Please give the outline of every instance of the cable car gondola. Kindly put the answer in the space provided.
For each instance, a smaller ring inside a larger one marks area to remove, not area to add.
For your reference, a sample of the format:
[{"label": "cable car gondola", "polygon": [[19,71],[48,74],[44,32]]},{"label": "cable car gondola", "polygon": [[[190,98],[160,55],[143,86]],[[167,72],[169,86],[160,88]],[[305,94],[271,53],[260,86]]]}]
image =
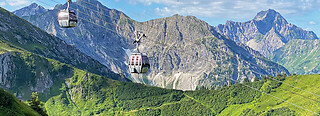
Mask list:
[{"label": "cable car gondola", "polygon": [[77,18],[77,17],[74,11],[69,10],[69,5],[71,2],[71,0],[69,0],[67,1],[68,5],[67,9],[63,10],[60,11],[58,15],[58,21],[60,26],[64,28],[76,27],[74,26],[76,26],[78,21]]},{"label": "cable car gondola", "polygon": [[128,65],[130,73],[139,73],[137,74],[143,73],[147,73],[150,67],[149,59],[148,59],[147,55],[146,55],[142,53],[141,54],[138,48],[140,43],[141,38],[147,37],[141,32],[137,31],[136,34],[136,38],[134,42],[133,41],[134,45],[136,42],[137,46],[137,51],[139,52],[135,53],[132,53],[129,58]]},{"label": "cable car gondola", "polygon": [[139,53],[132,53],[130,57],[128,62],[129,68],[131,73],[147,73],[150,67],[149,61],[147,56],[145,54]]}]

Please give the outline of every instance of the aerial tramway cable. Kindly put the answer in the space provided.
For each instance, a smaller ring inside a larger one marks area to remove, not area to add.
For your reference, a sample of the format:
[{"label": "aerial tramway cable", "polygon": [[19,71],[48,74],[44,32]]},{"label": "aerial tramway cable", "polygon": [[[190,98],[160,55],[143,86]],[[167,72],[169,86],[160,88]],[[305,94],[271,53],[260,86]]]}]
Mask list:
[{"label": "aerial tramway cable", "polygon": [[[244,85],[249,88],[253,89],[259,92],[266,94],[279,100],[283,101],[292,105],[301,109],[303,109],[314,114],[318,115],[320,115],[312,111],[302,107],[298,105],[292,103],[280,98],[275,96],[262,91],[256,88],[250,86],[243,83],[239,83],[243,85]],[[285,84],[292,87],[300,90],[314,95],[319,97],[319,95],[313,93],[302,89],[289,84],[285,83],[281,81],[277,80],[277,81]],[[77,18],[79,18],[86,21],[96,25],[104,28],[114,32],[116,33],[118,33],[114,31],[98,24],[92,22],[86,19],[79,17]],[[52,6],[50,5],[49,5],[39,0],[36,1],[38,1],[45,4],[49,6]],[[231,78],[225,77],[227,78],[234,81],[238,81]],[[270,78],[276,81],[276,79],[269,77],[267,78]],[[208,61],[209,61],[211,60],[205,59],[203,60]],[[154,40],[149,40],[152,41]],[[50,0],[52,1],[54,0]]]},{"label": "aerial tramway cable", "polygon": [[[282,81],[277,80],[271,77],[267,77],[269,76],[266,77],[271,79],[282,83],[295,88],[300,90],[314,95],[320,97],[320,95],[304,90],[298,87],[296,87],[287,83],[286,83]],[[106,26],[102,26],[100,25],[95,23],[83,18],[79,17],[81,19],[96,25],[104,28],[115,33],[118,33],[116,32],[115,31],[105,27]],[[95,10],[88,8],[82,5],[82,7],[84,7],[92,11],[96,11]],[[101,20],[102,21],[106,23],[112,24],[111,23]],[[207,59],[204,60],[207,61],[211,62],[211,60]],[[84,14],[85,14],[89,16],[89,15],[83,12],[80,12]],[[57,3],[59,3],[54,0],[50,0],[55,2]],[[93,4],[86,2],[87,3],[91,5],[93,5]],[[84,2],[86,1],[82,1],[80,2]],[[116,25],[118,24],[112,23]],[[154,40],[148,39],[152,41]],[[102,8],[100,9],[105,9],[103,8]],[[187,40],[185,41],[190,41],[188,40]],[[189,55],[194,55],[192,54],[191,54]],[[38,1],[40,0],[36,0]],[[106,8],[105,10],[107,10]],[[98,13],[100,13],[99,11]],[[107,16],[106,14],[105,16]],[[112,18],[111,16],[110,18]],[[154,42],[156,42],[155,40]]]},{"label": "aerial tramway cable", "polygon": [[77,18],[76,13],[75,15],[74,11],[69,10],[69,5],[71,2],[71,0],[67,0],[67,3],[68,5],[66,9],[60,10],[60,12],[58,14],[58,19],[59,25],[63,28],[69,28],[74,27],[76,26],[78,21]]}]

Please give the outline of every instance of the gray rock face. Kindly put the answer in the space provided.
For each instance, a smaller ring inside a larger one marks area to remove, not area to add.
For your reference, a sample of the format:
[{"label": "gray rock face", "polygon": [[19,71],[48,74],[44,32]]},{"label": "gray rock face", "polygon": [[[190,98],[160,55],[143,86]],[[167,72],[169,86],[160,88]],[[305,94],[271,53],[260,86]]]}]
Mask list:
[{"label": "gray rock face", "polygon": [[10,88],[12,87],[12,83],[15,83],[11,81],[13,80],[12,72],[13,66],[14,68],[13,61],[11,59],[11,54],[9,53],[3,53],[5,54],[0,54],[0,86],[4,88]]},{"label": "gray rock face", "polygon": [[259,52],[265,56],[269,56],[272,52],[286,44],[289,40],[296,39],[319,39],[312,31],[306,31],[294,25],[289,23],[277,12],[271,9],[266,11],[262,11],[257,14],[253,20],[245,22],[239,22],[227,21],[226,24],[222,25],[221,24],[215,27],[215,30],[220,33],[237,42],[242,43],[250,47]]},{"label": "gray rock face", "polygon": [[[198,19],[192,16],[185,16],[175,15],[170,17],[152,20],[145,22],[136,22],[117,10],[109,9],[94,0],[82,0],[72,4],[70,8],[78,9],[79,23],[76,28],[68,29],[63,29],[59,27],[56,20],[57,18],[55,14],[63,8],[60,4],[53,10],[48,11],[43,15],[32,18],[24,17],[31,23],[64,40],[69,44],[72,44],[81,51],[109,67],[114,71],[124,73],[135,82],[168,88],[187,90],[193,90],[200,86],[210,87],[224,84],[229,82],[230,78],[241,81],[245,78],[249,78],[251,81],[255,77],[260,77],[263,75],[275,75],[278,73],[289,73],[286,69],[281,66],[266,59],[262,55],[248,47],[236,43],[231,40],[225,38],[219,34],[209,25],[205,22]],[[139,49],[150,57],[151,67],[150,72],[144,75],[129,74],[127,70],[126,61],[130,52],[134,52],[135,46],[132,44],[134,36],[134,30],[141,30],[149,37],[141,42]],[[89,2],[98,6],[93,7],[81,1]],[[82,19],[82,18],[90,20],[90,23]],[[96,11],[81,7],[85,6]],[[105,9],[98,9],[97,7]],[[100,26],[94,25],[99,24]]]},{"label": "gray rock face", "polygon": [[[14,93],[21,99],[25,99],[30,97],[31,92],[36,92],[34,91],[41,93],[48,94],[50,93],[43,93],[46,92],[50,92],[49,87],[50,89],[53,85],[52,74],[49,74],[49,72],[41,72],[41,76],[40,74],[38,79],[36,76],[32,77],[30,77],[29,73],[30,73],[27,67],[22,67],[24,62],[18,62],[22,60],[22,59],[16,55],[15,56],[8,52],[9,53],[0,54],[0,87],[9,90]],[[36,69],[39,70],[49,70],[47,69]],[[46,64],[40,64],[43,65],[48,65]],[[35,81],[35,84],[32,83]]]}]

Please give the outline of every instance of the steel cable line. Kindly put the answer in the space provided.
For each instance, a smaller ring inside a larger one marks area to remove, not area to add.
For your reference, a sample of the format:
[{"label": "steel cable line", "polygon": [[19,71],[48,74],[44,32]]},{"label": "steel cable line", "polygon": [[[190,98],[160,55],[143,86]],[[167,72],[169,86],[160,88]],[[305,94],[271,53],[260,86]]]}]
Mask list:
[{"label": "steel cable line", "polygon": [[[117,34],[118,33],[113,30],[109,29],[104,26],[101,25],[88,20],[89,19],[82,18],[78,16],[79,19],[84,20],[88,22],[96,25],[111,31]],[[39,0],[36,1],[38,1],[45,4],[49,6],[53,6],[51,5],[49,5]],[[191,56],[195,55],[193,54],[184,53],[190,55]],[[156,42],[156,41],[149,39],[148,40],[155,42]],[[210,60],[205,60],[208,61],[213,62]],[[184,51],[179,51],[182,52],[186,52]],[[167,52],[169,50],[168,48]],[[73,7],[68,7],[71,8]],[[163,53],[166,54],[168,53]],[[54,0],[50,0],[52,1]]]},{"label": "steel cable line", "polygon": [[[119,19],[116,19],[108,15],[106,15],[93,9],[87,7],[79,4],[77,4],[77,5],[90,10],[98,13],[113,19],[117,20]],[[98,6],[91,3],[87,2],[83,0],[80,0],[80,2],[84,2],[88,4],[94,6],[92,7],[96,7]],[[102,9],[106,11],[109,11],[111,9],[107,9],[100,7],[98,8],[101,9]]]},{"label": "steel cable line", "polygon": [[[279,80],[277,80],[271,77],[267,76],[267,78],[269,78],[278,82],[280,82],[291,87],[295,88],[308,93],[316,96],[320,98],[320,95],[316,94],[306,90],[300,88],[292,85]],[[85,1],[81,0],[81,2],[84,2],[93,6],[95,6],[93,4]],[[251,64],[251,63],[245,61],[246,63]],[[180,2],[182,1],[177,1]],[[105,8],[100,8],[103,9]],[[188,41],[187,39],[186,41]],[[192,42],[191,40],[190,42]]]},{"label": "steel cable line", "polygon": [[[103,20],[102,20],[98,17],[96,17],[96,19],[104,23],[112,25],[112,24],[116,25],[117,28],[118,26],[118,24],[107,22]],[[73,8],[71,6],[68,8],[73,9],[82,14],[86,15],[90,17],[90,15],[77,9]],[[82,18],[79,16],[77,16],[81,19],[89,22],[89,20]],[[105,29],[115,32],[113,33],[119,33],[115,31],[108,28]],[[50,0],[56,3],[60,4],[60,3],[54,0]],[[104,26],[98,25],[98,26],[102,27],[106,27]],[[61,4],[65,6],[67,5],[63,4]],[[96,23],[95,23],[93,24],[98,24]],[[78,5],[77,3],[76,5]],[[88,7],[87,9],[89,9]],[[105,16],[107,16],[106,14]]]},{"label": "steel cable line", "polygon": [[[267,77],[271,79],[285,84],[295,88],[299,88],[294,86],[293,86],[289,84],[283,82],[275,79],[273,78]],[[92,22],[86,19],[79,17],[81,19],[94,24],[99,26],[105,28],[105,27],[98,24]],[[107,28],[105,29],[107,29],[116,33],[116,32]],[[207,59],[203,59],[206,61],[210,61],[211,63],[211,61]],[[300,89],[298,90],[304,91],[306,90]],[[308,98],[313,100],[316,101],[314,99],[310,98]],[[311,94],[313,93],[309,92],[307,93],[311,93]],[[167,50],[168,51],[170,48]],[[189,54],[192,55],[194,54]],[[86,15],[88,15],[87,13]],[[287,89],[286,91],[288,91]]]},{"label": "steel cable line", "polygon": [[[97,7],[97,5],[91,3],[83,0],[79,1],[82,2],[83,2],[90,5],[94,7]],[[100,9],[108,11],[109,9],[104,8],[100,7]],[[148,12],[144,12],[147,14],[150,16],[152,15]],[[134,13],[139,14],[137,12]],[[138,16],[137,14],[136,16]],[[84,5],[84,7],[85,7],[85,6]],[[110,18],[111,18],[111,17],[110,16]]]},{"label": "steel cable line", "polygon": [[[301,106],[295,104],[287,101],[278,97],[271,94],[269,94],[258,89],[251,86],[247,85],[243,83],[238,83],[241,84],[247,87],[255,90],[270,96],[282,101],[290,104],[299,108],[307,111],[316,115],[320,115],[317,113],[312,111]],[[230,78],[228,78],[232,80],[234,79]]]},{"label": "steel cable line", "polygon": [[[303,109],[314,114],[318,115],[320,115],[312,111],[302,107],[298,105],[292,103],[280,98],[275,96],[262,91],[256,88],[250,86],[243,83],[239,83],[246,86],[252,89],[256,90],[260,92],[268,95],[280,100],[288,103],[297,107],[301,109]],[[94,24],[99,26],[105,28],[105,26],[102,26],[98,24],[92,22],[86,19],[80,17],[78,18],[82,18],[81,19]],[[231,78],[227,77],[226,77],[224,78],[228,78],[229,80],[238,81]],[[39,0],[36,1],[38,1],[49,6],[52,6],[50,5],[49,5]],[[107,29],[116,33],[118,33],[114,31],[107,28],[105,29]],[[314,101],[314,99],[310,98],[308,99],[310,99]],[[208,59],[204,59],[204,60],[209,61]],[[299,95],[303,97],[303,95],[300,95],[299,93]],[[280,82],[283,83],[281,80]],[[271,79],[273,79],[272,77]],[[279,82],[279,80],[277,81]]]},{"label": "steel cable line", "polygon": [[[111,29],[107,28],[106,27],[96,23],[84,18],[77,16],[79,17],[76,17],[80,19],[88,22],[98,26],[110,31],[114,33],[118,36],[120,36],[117,34],[119,33]],[[42,1],[38,0],[35,0],[47,5],[48,6],[55,7],[53,6],[48,4]],[[110,24],[112,23],[107,22],[102,20],[97,17],[96,18],[102,22]],[[50,0],[56,3],[61,4],[53,0]],[[85,14],[89,16],[91,16],[83,12],[80,13]],[[76,8],[68,7],[71,9],[75,9]],[[61,5],[65,6],[67,5],[63,4]],[[81,12],[78,10],[77,10],[77,11]],[[62,10],[64,9],[59,9]],[[116,23],[115,25],[117,25]]]},{"label": "steel cable line", "polygon": [[[316,102],[320,103],[320,101],[314,99],[310,97],[308,97],[304,95],[302,95],[298,93],[287,89],[281,88],[279,87],[281,86],[277,87],[278,88],[289,92],[297,95],[308,99]],[[272,83],[267,83],[268,85],[273,86],[275,85],[270,84]],[[271,78],[272,80],[274,79],[272,78]],[[280,81],[279,83],[281,83]],[[286,77],[285,76],[285,78],[286,78]],[[278,81],[277,80],[277,82],[278,82]]]},{"label": "steel cable line", "polygon": [[[314,96],[320,97],[320,95],[310,92],[306,90],[300,89],[302,88],[296,87],[294,86],[289,84],[282,81],[280,81],[268,76],[266,76],[266,77],[276,81],[279,82],[280,82],[291,87],[295,88],[308,93],[311,94],[316,95]],[[117,33],[117,32],[108,28],[105,28],[105,26],[101,26],[100,24],[95,23],[83,18],[79,17],[79,18],[88,22],[90,22],[98,26],[102,27],[115,33]],[[95,18],[99,19],[102,22],[106,23],[111,24],[111,23],[117,25],[115,26],[119,26],[117,24],[110,22],[112,23],[107,22],[102,20],[97,17]],[[98,12],[94,10],[89,8],[82,5],[81,6],[86,8],[92,11]],[[88,16],[91,16],[83,12],[79,11],[79,12]],[[52,0],[50,0],[59,4],[61,3],[56,2],[58,1]],[[93,4],[86,2],[86,3],[94,6]],[[184,39],[185,40],[190,42],[194,42],[189,40]],[[249,64],[252,64],[246,61],[243,61]],[[111,18],[113,17],[108,16]],[[84,2],[86,1],[81,1]],[[78,5],[77,3],[76,5]],[[74,9],[73,7],[72,9]],[[102,9],[104,9],[103,7]],[[106,8],[105,10],[107,10]],[[98,13],[100,13],[99,11]],[[107,16],[106,14],[105,16]],[[156,42],[155,40],[154,42]],[[232,65],[234,65],[233,63]],[[256,71],[255,73],[257,73]],[[211,60],[210,61],[211,63]]]},{"label": "steel cable line", "polygon": [[[115,20],[119,20],[115,18],[108,15],[102,13],[93,9],[87,7],[79,4],[75,4],[79,6],[80,6],[89,10],[100,14]],[[54,0],[50,0],[56,3],[60,4],[62,4]],[[81,0],[82,2],[84,1],[82,0]],[[96,5],[95,7],[97,7]],[[107,23],[109,23],[108,21]],[[88,14],[88,16],[89,16],[89,15]],[[113,24],[114,24],[114,23],[113,22]],[[117,24],[116,23],[116,25],[117,25]]]},{"label": "steel cable line", "polygon": [[[106,27],[101,25],[88,20],[88,19],[81,18],[80,16],[77,17],[88,22],[92,23],[101,27],[105,27],[104,28]],[[107,28],[105,29],[107,29],[116,33],[118,33],[113,30],[111,30]],[[100,21],[107,23],[108,23],[108,22],[101,20]],[[155,42],[156,42],[156,41],[149,39],[148,40]],[[83,12],[81,13],[88,15],[89,17],[89,15]],[[74,9],[76,8],[69,7],[69,8]],[[53,0],[50,0],[56,2],[57,3],[59,2],[57,2]],[[180,51],[183,52],[185,51]],[[98,18],[97,16],[96,18]],[[167,46],[169,46],[168,44]],[[38,1],[39,0],[37,0],[37,1]],[[61,3],[59,3],[59,4],[60,4]],[[84,5],[84,7],[85,7],[85,6]],[[88,7],[88,9],[89,9],[89,8]],[[79,12],[80,12],[80,11],[79,10]],[[109,22],[109,24],[110,24],[110,23]],[[186,52],[186,54],[187,54],[187,53]],[[190,55],[190,54],[189,53],[189,55]],[[193,54],[192,53],[192,55],[193,55]],[[211,60],[210,59],[210,61],[211,61]]]},{"label": "steel cable line", "polygon": [[306,90],[304,90],[298,87],[292,85],[279,80],[272,78],[267,76],[267,78],[269,78],[273,80],[284,84],[289,86],[300,90],[314,95],[318,97],[320,97],[320,95],[310,92]]},{"label": "steel cable line", "polygon": [[[295,88],[308,93],[315,95],[315,96],[320,97],[320,95],[310,92],[306,90],[300,89],[302,88],[296,87],[294,86],[289,84],[282,81],[277,80],[271,77],[267,76],[267,78],[269,78],[278,82],[280,82],[291,87]],[[79,17],[79,18],[88,22],[90,22],[98,26],[102,27],[115,33],[117,33],[117,32],[108,28],[105,28],[105,26],[101,26],[100,24],[94,23],[86,19]],[[102,22],[109,24],[111,24],[111,23],[116,25],[117,26],[119,25],[112,22],[110,23],[102,20],[97,17],[96,18]],[[102,15],[102,13],[89,8],[82,5],[79,5],[92,11],[94,11],[98,13],[101,13]],[[88,2],[81,0],[81,2],[84,2],[93,6],[96,6]],[[79,11],[79,12],[88,16],[91,16],[83,12]],[[54,0],[50,0],[59,4],[61,4],[56,1]],[[252,64],[246,61],[243,61],[249,64]],[[107,9],[101,7],[101,9],[102,9],[109,10]],[[104,14],[103,15],[107,16],[111,18],[113,18],[109,16]],[[187,40],[186,41],[192,42],[194,41]],[[36,0],[38,1],[40,0]],[[77,5],[79,4],[75,4]],[[74,9],[73,7],[72,9]]]}]

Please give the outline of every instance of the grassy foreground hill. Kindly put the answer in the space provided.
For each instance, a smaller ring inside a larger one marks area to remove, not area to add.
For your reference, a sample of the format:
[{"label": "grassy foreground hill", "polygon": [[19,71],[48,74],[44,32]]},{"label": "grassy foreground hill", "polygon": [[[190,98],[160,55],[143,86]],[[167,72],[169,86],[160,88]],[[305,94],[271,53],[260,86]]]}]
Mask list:
[{"label": "grassy foreground hill", "polygon": [[[242,84],[236,84],[213,90],[204,89],[193,91],[182,91],[153,87],[139,84],[115,81],[110,79],[101,77],[96,75],[86,75],[79,72],[77,76],[73,76],[61,89],[61,94],[48,100],[45,105],[49,115],[139,115],[147,115],[154,116],[161,115],[165,116],[170,115],[232,115],[236,116],[243,115],[263,115],[267,116],[278,115],[285,115],[289,116],[296,115],[315,115],[320,112],[320,105],[319,96],[314,95],[286,85],[289,84],[315,94],[320,94],[319,87],[320,75],[304,75],[298,76],[296,75],[287,77],[283,76],[279,76],[274,78],[285,82],[282,83],[272,80],[271,77],[265,78],[260,81],[252,82],[246,82]],[[258,89],[259,91],[246,87],[248,86]],[[279,98],[285,101],[269,96],[268,94]]]},{"label": "grassy foreground hill", "polygon": [[0,116],[25,116],[23,115],[32,116],[41,116],[37,112],[32,109],[26,104],[14,97],[12,94],[8,93],[4,90],[0,88]]}]

